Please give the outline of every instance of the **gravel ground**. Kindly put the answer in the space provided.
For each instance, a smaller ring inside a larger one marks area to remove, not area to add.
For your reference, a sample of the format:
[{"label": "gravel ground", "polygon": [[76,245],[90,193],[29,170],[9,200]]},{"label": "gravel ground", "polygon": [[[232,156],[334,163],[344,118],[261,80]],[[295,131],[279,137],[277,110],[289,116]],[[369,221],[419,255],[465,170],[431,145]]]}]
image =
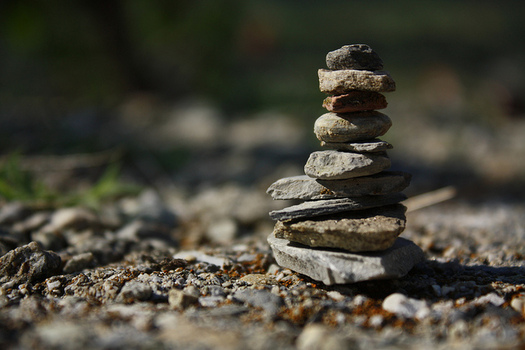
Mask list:
[{"label": "gravel ground", "polygon": [[[318,349],[459,348],[463,349],[514,348],[524,345],[525,279],[525,248],[522,243],[525,232],[525,206],[501,202],[470,202],[454,200],[408,213],[408,228],[402,236],[414,240],[426,252],[427,260],[416,266],[405,278],[329,287],[276,265],[265,239],[274,224],[265,215],[273,204],[260,191],[231,187],[203,191],[194,197],[183,210],[180,205],[182,198],[163,201],[151,191],[113,204],[96,213],[82,208],[41,208],[7,202],[0,209],[0,269],[0,347],[22,349],[129,348],[238,349],[242,348],[265,349],[279,348]],[[251,198],[252,208],[240,204],[236,196]],[[217,225],[209,225],[217,218],[222,218]]]},{"label": "gravel ground", "polygon": [[[150,174],[149,179],[159,191],[147,190],[136,198],[125,198],[94,212],[84,208],[54,208],[25,205],[14,202],[0,204],[0,349],[142,349],[146,348],[217,349],[390,349],[395,348],[416,349],[505,349],[525,347],[525,244],[525,203],[515,200],[496,200],[487,198],[518,198],[523,192],[523,163],[516,161],[523,152],[523,123],[513,122],[481,138],[467,126],[460,130],[464,142],[449,151],[458,142],[443,142],[451,133],[449,124],[441,129],[418,118],[395,122],[396,131],[415,143],[396,142],[392,162],[415,174],[408,195],[451,184],[467,186],[456,199],[407,213],[407,230],[401,235],[416,242],[428,257],[404,278],[329,287],[276,265],[266,240],[274,225],[266,213],[293,204],[288,201],[273,201],[264,191],[275,179],[301,174],[304,162],[313,148],[304,146],[306,131],[284,117],[263,115],[226,124],[210,109],[201,107],[172,113],[178,116],[155,128],[126,129],[134,143],[151,147],[174,147],[178,141],[194,150],[187,165],[173,173]],[[459,163],[467,159],[466,174],[446,164],[453,150]],[[135,166],[145,171],[152,168],[147,157]],[[481,180],[498,185],[489,189],[480,187]],[[121,126],[135,125],[127,117]],[[409,170],[399,160],[411,161]],[[416,121],[418,133],[410,131]]]}]

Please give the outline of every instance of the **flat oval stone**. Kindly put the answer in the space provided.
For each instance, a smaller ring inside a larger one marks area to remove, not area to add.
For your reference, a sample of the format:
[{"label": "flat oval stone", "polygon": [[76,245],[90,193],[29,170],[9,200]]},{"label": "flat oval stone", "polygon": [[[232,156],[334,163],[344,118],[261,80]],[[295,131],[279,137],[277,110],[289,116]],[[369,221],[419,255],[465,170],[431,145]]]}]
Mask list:
[{"label": "flat oval stone", "polygon": [[320,91],[331,95],[339,95],[348,93],[353,90],[381,92],[390,92],[395,91],[396,87],[395,82],[388,72],[382,71],[353,70],[349,69],[345,70],[333,70],[319,69],[318,72]]},{"label": "flat oval stone", "polygon": [[379,70],[383,68],[383,63],[378,54],[365,44],[353,44],[351,45],[346,45],[336,50],[329,52],[326,57],[326,63],[328,68],[334,70],[346,69],[369,70]]},{"label": "flat oval stone", "polygon": [[318,216],[327,215],[354,210],[358,210],[384,206],[399,203],[407,198],[402,192],[393,194],[378,196],[366,196],[350,198],[309,201],[279,210],[271,211],[269,214],[272,219],[277,220],[287,220],[303,218],[309,218]]},{"label": "flat oval stone", "polygon": [[290,177],[280,179],[274,183],[268,188],[267,193],[271,195],[273,199],[280,200],[311,200],[330,199],[362,196],[369,195],[381,195],[395,193],[403,191],[410,184],[411,174],[404,172],[392,172],[386,171],[374,175],[342,180],[324,180],[314,179],[305,175]]},{"label": "flat oval stone", "polygon": [[341,113],[346,113],[360,111],[383,109],[388,106],[385,96],[379,93],[370,91],[361,91],[355,90],[346,94],[326,97],[323,103],[323,107],[332,112]]},{"label": "flat oval stone", "polygon": [[299,221],[294,220],[285,222],[279,221],[276,225],[274,231],[275,237],[285,239],[312,247],[321,247],[342,249],[353,252],[374,251],[389,249],[405,228],[406,220],[405,213],[407,208],[400,204],[371,209],[346,212],[328,216],[317,217]]},{"label": "flat oval stone", "polygon": [[331,142],[349,142],[369,140],[383,135],[388,131],[392,124],[391,119],[386,115],[376,111],[368,111],[364,112],[357,112],[348,114],[326,113],[319,117],[314,124],[314,132],[316,136],[320,141]]},{"label": "flat oval stone", "polygon": [[370,280],[400,278],[404,276],[418,263],[425,259],[424,251],[411,241],[398,237],[393,246],[384,251],[369,253],[354,253],[306,247],[296,244],[284,239],[280,239],[271,234],[267,239],[278,265],[308,276],[313,279],[322,282],[326,285],[345,284]]},{"label": "flat oval stone", "polygon": [[385,141],[378,139],[373,139],[368,141],[352,142],[329,142],[321,141],[321,147],[328,149],[336,150],[341,151],[347,151],[359,153],[384,152],[394,147],[391,144]]},{"label": "flat oval stone", "polygon": [[362,176],[366,176],[378,173],[389,168],[391,164],[390,160],[385,153],[368,153],[364,154],[347,152],[340,152],[332,150],[318,151],[311,153],[304,167],[305,174],[315,179],[332,180],[348,179]]}]

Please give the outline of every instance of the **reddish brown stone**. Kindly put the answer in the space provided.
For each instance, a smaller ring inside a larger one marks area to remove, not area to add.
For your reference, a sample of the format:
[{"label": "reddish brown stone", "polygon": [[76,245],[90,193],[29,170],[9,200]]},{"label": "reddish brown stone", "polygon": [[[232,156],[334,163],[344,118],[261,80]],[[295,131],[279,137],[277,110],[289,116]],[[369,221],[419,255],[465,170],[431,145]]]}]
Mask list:
[{"label": "reddish brown stone", "polygon": [[359,111],[363,111],[383,109],[387,107],[387,102],[385,97],[381,93],[366,91],[359,91],[355,90],[343,95],[331,96],[327,97],[323,102],[323,107],[332,112],[341,113],[346,113]]}]

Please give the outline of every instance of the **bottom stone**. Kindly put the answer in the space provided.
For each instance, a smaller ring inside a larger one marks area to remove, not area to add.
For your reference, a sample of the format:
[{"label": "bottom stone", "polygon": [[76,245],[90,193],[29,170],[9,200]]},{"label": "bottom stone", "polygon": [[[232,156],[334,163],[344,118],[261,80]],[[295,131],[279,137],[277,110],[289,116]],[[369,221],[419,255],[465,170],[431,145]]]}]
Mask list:
[{"label": "bottom stone", "polygon": [[424,253],[416,244],[411,241],[402,238],[398,238],[392,247],[384,251],[369,253],[352,253],[335,250],[324,250],[306,247],[298,244],[292,243],[287,240],[276,238],[272,233],[267,239],[272,249],[276,260],[279,265],[310,277],[327,285],[352,283],[369,280],[399,278],[405,275],[418,263],[424,260]]}]

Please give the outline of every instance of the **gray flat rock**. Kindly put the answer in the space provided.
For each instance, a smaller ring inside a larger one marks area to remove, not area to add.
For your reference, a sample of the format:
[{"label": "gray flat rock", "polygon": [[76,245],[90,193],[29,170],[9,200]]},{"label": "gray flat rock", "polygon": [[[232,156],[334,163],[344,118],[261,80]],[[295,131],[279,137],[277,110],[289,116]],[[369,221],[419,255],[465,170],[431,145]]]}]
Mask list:
[{"label": "gray flat rock", "polygon": [[326,57],[326,63],[328,68],[333,70],[346,69],[369,70],[379,70],[383,68],[383,63],[378,54],[365,44],[353,44],[351,45],[346,45],[336,50],[329,52]]},{"label": "gray flat rock", "polygon": [[343,249],[352,252],[379,251],[391,248],[398,236],[405,230],[406,219],[405,215],[406,207],[400,204],[390,206],[342,213],[334,215],[311,218],[301,221],[280,221],[275,225],[274,232],[275,237],[284,239],[311,247],[319,247]]},{"label": "gray flat rock", "polygon": [[391,119],[386,115],[376,111],[367,111],[363,112],[357,112],[348,114],[326,113],[319,117],[314,124],[314,132],[316,136],[320,141],[331,142],[344,142],[367,141],[383,135],[389,130],[392,125]]},{"label": "gray flat rock", "polygon": [[341,180],[326,180],[314,179],[305,175],[290,177],[280,179],[274,183],[268,188],[267,193],[271,195],[273,199],[280,200],[288,200],[292,199],[307,200],[315,200],[354,197],[368,195],[381,195],[395,193],[403,191],[410,184],[411,174],[404,172],[395,172],[386,171],[373,175]]},{"label": "gray flat rock", "polygon": [[363,176],[373,175],[389,168],[391,164],[390,160],[385,153],[366,153],[366,154],[346,152],[340,152],[332,150],[318,151],[311,153],[305,165],[304,170],[305,174],[313,178],[327,180],[336,180],[353,178]]},{"label": "gray flat rock", "polygon": [[402,192],[393,194],[378,196],[365,196],[352,198],[332,199],[312,201],[308,201],[300,204],[284,208],[284,209],[272,211],[269,214],[272,219],[279,220],[286,220],[304,218],[309,218],[324,215],[329,215],[354,210],[358,210],[384,206],[398,203],[408,198]]},{"label": "gray flat rock", "polygon": [[279,265],[310,277],[327,285],[352,283],[370,280],[399,278],[405,275],[418,263],[424,260],[424,253],[418,246],[411,241],[399,237],[392,247],[382,252],[366,253],[352,253],[333,250],[324,250],[296,245],[284,239],[275,238],[272,233],[268,239],[276,260]]},{"label": "gray flat rock", "polygon": [[384,152],[394,147],[391,144],[385,141],[378,139],[374,139],[369,141],[353,142],[329,142],[321,141],[321,147],[340,151],[347,151],[361,153]]},{"label": "gray flat rock", "polygon": [[353,90],[383,92],[388,92],[395,91],[396,87],[395,82],[388,72],[382,71],[354,70],[350,69],[340,70],[333,70],[319,69],[318,72],[320,92],[321,92],[333,95],[339,95],[347,93]]}]

